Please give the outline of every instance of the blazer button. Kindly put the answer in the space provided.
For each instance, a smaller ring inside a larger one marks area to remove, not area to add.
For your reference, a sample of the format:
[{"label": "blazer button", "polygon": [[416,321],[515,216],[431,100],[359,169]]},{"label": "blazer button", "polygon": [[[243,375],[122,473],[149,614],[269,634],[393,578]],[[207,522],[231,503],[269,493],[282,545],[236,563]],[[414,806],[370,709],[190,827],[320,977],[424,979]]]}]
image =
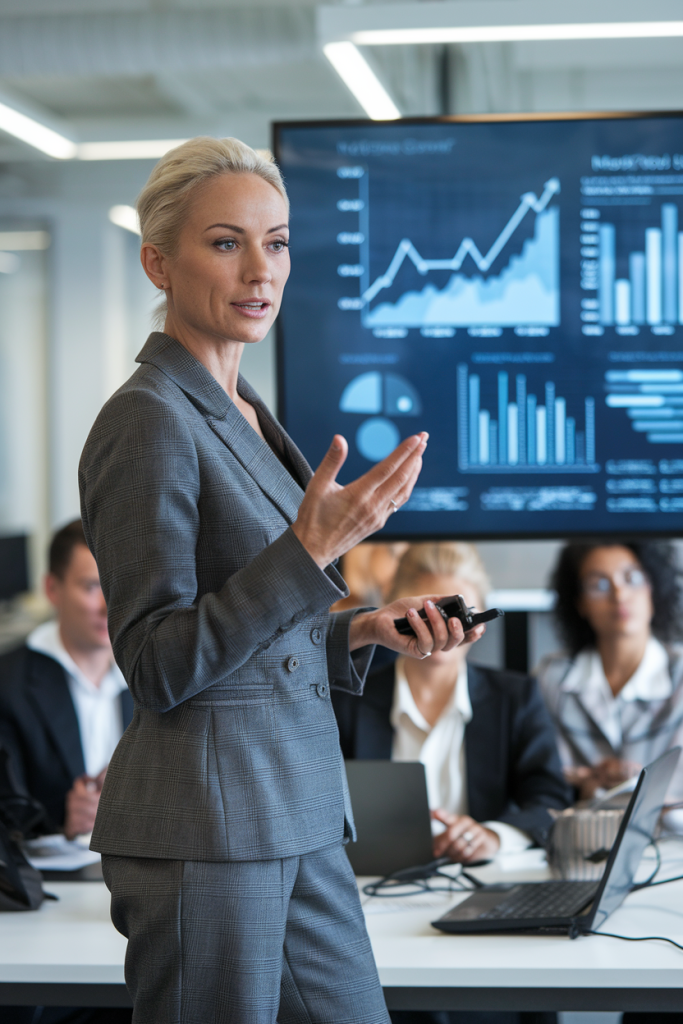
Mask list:
[{"label": "blazer button", "polygon": [[317,684],[316,689],[318,696],[322,698],[326,697],[328,692],[328,685],[322,682]]},{"label": "blazer button", "polygon": [[314,628],[311,632],[310,636],[313,644],[318,645],[322,642],[322,634],[320,629]]},{"label": "blazer button", "polygon": [[298,658],[294,657],[290,657],[287,662],[287,668],[291,673],[297,670],[299,666],[299,662]]}]

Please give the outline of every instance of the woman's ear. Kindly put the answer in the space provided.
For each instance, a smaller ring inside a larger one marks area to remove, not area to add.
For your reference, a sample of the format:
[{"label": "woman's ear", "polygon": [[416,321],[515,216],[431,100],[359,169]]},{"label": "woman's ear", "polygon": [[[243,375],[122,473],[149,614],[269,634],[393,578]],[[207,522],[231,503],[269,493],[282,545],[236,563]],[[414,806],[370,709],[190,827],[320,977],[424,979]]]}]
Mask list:
[{"label": "woman's ear", "polygon": [[167,272],[167,262],[166,258],[156,246],[150,243],[145,243],[141,246],[140,257],[141,263],[145,272],[152,283],[161,290],[168,288],[170,283]]}]

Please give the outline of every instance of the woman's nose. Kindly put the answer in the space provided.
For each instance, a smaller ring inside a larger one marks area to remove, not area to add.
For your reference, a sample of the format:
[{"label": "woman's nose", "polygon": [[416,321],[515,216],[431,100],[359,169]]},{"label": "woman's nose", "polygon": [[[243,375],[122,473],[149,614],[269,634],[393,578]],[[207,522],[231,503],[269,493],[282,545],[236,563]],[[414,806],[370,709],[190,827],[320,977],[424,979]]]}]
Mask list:
[{"label": "woman's nose", "polygon": [[248,254],[246,265],[244,269],[244,278],[245,282],[254,282],[265,283],[270,280],[271,275],[266,254],[259,250],[254,250]]}]

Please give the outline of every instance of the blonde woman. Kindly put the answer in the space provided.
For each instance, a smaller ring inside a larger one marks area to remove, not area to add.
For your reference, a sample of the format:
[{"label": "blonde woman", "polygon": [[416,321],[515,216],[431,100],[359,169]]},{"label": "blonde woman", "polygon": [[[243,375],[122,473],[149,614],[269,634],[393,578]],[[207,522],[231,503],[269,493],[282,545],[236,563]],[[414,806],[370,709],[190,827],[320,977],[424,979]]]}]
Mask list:
[{"label": "blonde woman", "polygon": [[[289,269],[287,196],[277,168],[237,140],[196,139],[173,150],[158,163],[138,200],[144,271],[165,296],[163,332],[152,333],[137,359],[142,365],[105,406],[91,431],[81,459],[80,484],[85,535],[98,563],[116,658],[135,700],[135,716],[112,758],[99,806],[92,847],[102,852],[115,926],[128,938],[126,973],[136,1024],[273,1024],[279,1022],[386,1022],[387,1014],[343,840],[354,834],[329,687],[360,691],[375,642],[419,659],[463,641],[462,627],[453,619],[446,625],[430,602],[404,599],[378,611],[327,613],[330,605],[348,593],[334,560],[381,526],[411,493],[428,439],[424,433],[409,437],[384,461],[345,488],[335,482],[348,448],[337,435],[316,474],[238,371],[243,346],[260,342],[276,318]],[[408,613],[417,635],[406,641],[393,630],[394,616]],[[425,604],[427,625],[416,614]]]},{"label": "blonde woman", "polygon": [[[494,857],[498,853],[545,843],[552,820],[549,809],[567,807],[570,793],[563,779],[552,726],[535,683],[527,676],[467,664],[467,645],[434,652],[430,658],[419,663],[402,658],[370,676],[362,696],[340,693],[333,696],[344,756],[350,758],[422,761],[425,765],[429,800],[435,824],[434,853],[466,864]],[[470,606],[483,608],[489,585],[484,568],[474,545],[458,543],[412,544],[399,563],[391,595],[396,599],[413,592],[462,594]]]}]

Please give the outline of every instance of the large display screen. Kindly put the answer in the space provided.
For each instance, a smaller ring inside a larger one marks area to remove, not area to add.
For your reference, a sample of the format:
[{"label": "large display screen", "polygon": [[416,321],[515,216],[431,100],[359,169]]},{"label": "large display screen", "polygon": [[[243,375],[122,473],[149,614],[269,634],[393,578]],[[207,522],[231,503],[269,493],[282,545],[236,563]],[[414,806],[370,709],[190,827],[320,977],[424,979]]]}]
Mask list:
[{"label": "large display screen", "polygon": [[278,323],[279,417],[314,467],[319,463],[336,431],[346,435],[351,449],[341,482],[362,474],[410,434],[425,429],[431,434],[422,473],[409,502],[389,520],[382,534],[388,537],[528,537],[680,532],[683,522],[683,115],[614,116],[278,124],[274,143],[291,201],[291,273]]}]

